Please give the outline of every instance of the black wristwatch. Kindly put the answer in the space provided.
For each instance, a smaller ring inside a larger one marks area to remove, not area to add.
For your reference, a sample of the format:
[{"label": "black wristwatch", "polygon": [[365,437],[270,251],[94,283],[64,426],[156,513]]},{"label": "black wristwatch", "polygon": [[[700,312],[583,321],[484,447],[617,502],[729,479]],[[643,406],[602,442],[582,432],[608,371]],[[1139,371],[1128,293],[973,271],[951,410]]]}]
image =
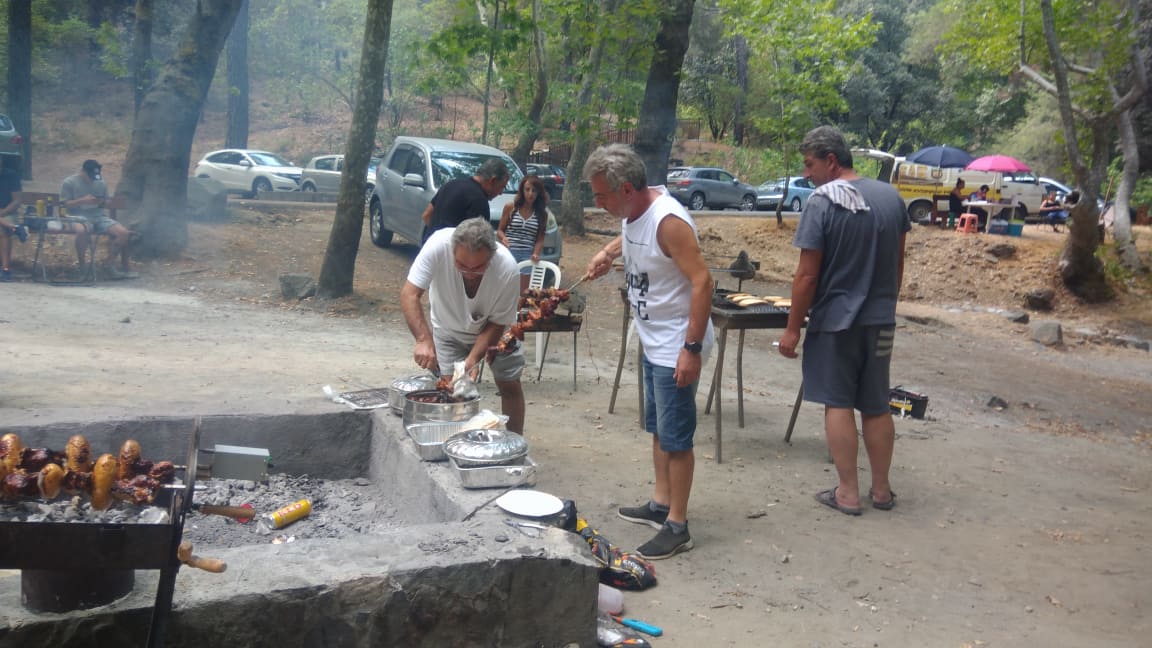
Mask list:
[{"label": "black wristwatch", "polygon": [[702,352],[703,346],[701,342],[685,342],[682,348],[694,354],[698,354]]}]

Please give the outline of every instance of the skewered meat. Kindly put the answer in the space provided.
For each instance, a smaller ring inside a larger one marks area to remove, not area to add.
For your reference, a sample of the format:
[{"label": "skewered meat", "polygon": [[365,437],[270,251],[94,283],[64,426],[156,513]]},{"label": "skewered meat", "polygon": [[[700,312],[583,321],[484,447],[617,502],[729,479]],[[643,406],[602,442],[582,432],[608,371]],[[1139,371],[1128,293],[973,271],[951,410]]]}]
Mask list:
[{"label": "skewered meat", "polygon": [[65,470],[59,465],[55,463],[49,463],[39,473],[39,488],[41,496],[45,499],[50,500],[56,498],[60,491],[65,474]]},{"label": "skewered meat", "polygon": [[111,495],[118,500],[126,501],[141,505],[152,504],[160,487],[160,482],[146,475],[138,475],[130,479],[117,481],[112,485]]},{"label": "skewered meat", "polygon": [[548,299],[555,298],[559,301],[567,301],[571,294],[570,290],[554,288],[539,288],[531,289],[524,290],[524,296],[528,298],[541,299]]},{"label": "skewered meat", "polygon": [[68,470],[63,477],[61,486],[65,493],[72,494],[88,493],[92,490],[93,480],[92,472],[79,472]]},{"label": "skewered meat", "polygon": [[116,480],[117,464],[116,458],[110,454],[104,454],[98,458],[93,469],[93,479],[91,495],[92,508],[96,510],[106,510],[111,502],[111,491],[113,484]]},{"label": "skewered meat", "polygon": [[80,435],[74,435],[68,440],[65,451],[66,457],[66,461],[65,466],[68,470],[79,473],[86,473],[92,471],[91,451],[90,444],[84,436]]},{"label": "skewered meat", "polygon": [[65,461],[65,457],[62,453],[45,448],[23,448],[21,452],[21,456],[19,464],[19,469],[29,473],[37,473],[47,465],[51,464],[62,465]]},{"label": "skewered meat", "polygon": [[130,479],[136,475],[133,464],[140,460],[141,454],[140,444],[136,440],[129,439],[123,443],[120,450],[116,479],[121,480]]},{"label": "skewered meat", "polygon": [[13,433],[9,433],[0,438],[0,470],[0,474],[6,475],[17,471],[21,456],[21,452],[23,448],[19,435]]},{"label": "skewered meat", "polygon": [[15,499],[21,497],[28,497],[35,498],[40,496],[40,490],[38,474],[31,474],[20,472],[14,472],[6,475],[0,487],[0,493],[7,499]]},{"label": "skewered meat", "polygon": [[167,484],[175,481],[175,465],[170,461],[156,461],[147,473],[147,476],[161,484]]}]

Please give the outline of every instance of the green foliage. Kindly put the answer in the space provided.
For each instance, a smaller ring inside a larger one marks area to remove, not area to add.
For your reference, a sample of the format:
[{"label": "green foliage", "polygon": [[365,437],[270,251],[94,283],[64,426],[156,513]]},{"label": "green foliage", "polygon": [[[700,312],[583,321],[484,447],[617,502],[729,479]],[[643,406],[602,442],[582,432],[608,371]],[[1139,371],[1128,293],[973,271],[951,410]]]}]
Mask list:
[{"label": "green foliage", "polygon": [[96,33],[95,38],[100,47],[100,59],[102,69],[115,78],[124,79],[131,76],[130,49],[130,36],[125,34],[125,30],[118,28],[110,22],[104,22]]},{"label": "green foliage", "polygon": [[751,85],[748,102],[750,122],[761,135],[762,144],[783,149],[793,145],[827,113],[844,110],[845,105],[839,89],[841,84],[858,69],[852,59],[858,51],[874,41],[876,29],[869,16],[844,16],[836,14],[836,2],[829,0],[718,0],[730,33],[743,35],[750,49],[752,60],[759,61],[758,69],[750,71]]}]

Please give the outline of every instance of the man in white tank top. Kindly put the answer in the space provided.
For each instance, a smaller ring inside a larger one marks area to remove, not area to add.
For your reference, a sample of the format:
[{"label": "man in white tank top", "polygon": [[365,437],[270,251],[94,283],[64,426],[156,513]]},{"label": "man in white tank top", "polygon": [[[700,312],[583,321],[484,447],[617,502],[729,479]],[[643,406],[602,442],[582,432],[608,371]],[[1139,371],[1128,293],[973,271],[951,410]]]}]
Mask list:
[{"label": "man in white tank top", "polygon": [[596,205],[622,220],[622,233],[591,259],[586,275],[593,279],[609,272],[614,259],[624,256],[628,300],[644,350],[645,428],[651,433],[655,481],[651,500],[636,507],[621,507],[617,513],[624,519],[659,529],[659,533],[636,551],[647,559],[663,559],[694,547],[687,526],[687,507],[694,471],[693,437],[696,425],[695,397],[703,363],[715,341],[710,317],[713,283],[699,245],[694,221],[664,187],[647,187],[645,164],[629,146],[616,144],[598,148],[587,160],[583,176],[590,182]]}]

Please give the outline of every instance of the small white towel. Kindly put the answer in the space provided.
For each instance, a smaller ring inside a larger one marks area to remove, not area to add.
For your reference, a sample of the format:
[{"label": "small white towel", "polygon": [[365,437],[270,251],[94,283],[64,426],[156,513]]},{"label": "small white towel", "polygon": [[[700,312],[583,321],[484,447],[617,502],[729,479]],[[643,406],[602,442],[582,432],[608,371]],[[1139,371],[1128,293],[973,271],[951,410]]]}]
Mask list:
[{"label": "small white towel", "polygon": [[834,204],[854,212],[868,211],[869,207],[856,187],[844,180],[837,179],[819,186],[814,193],[825,197]]}]

